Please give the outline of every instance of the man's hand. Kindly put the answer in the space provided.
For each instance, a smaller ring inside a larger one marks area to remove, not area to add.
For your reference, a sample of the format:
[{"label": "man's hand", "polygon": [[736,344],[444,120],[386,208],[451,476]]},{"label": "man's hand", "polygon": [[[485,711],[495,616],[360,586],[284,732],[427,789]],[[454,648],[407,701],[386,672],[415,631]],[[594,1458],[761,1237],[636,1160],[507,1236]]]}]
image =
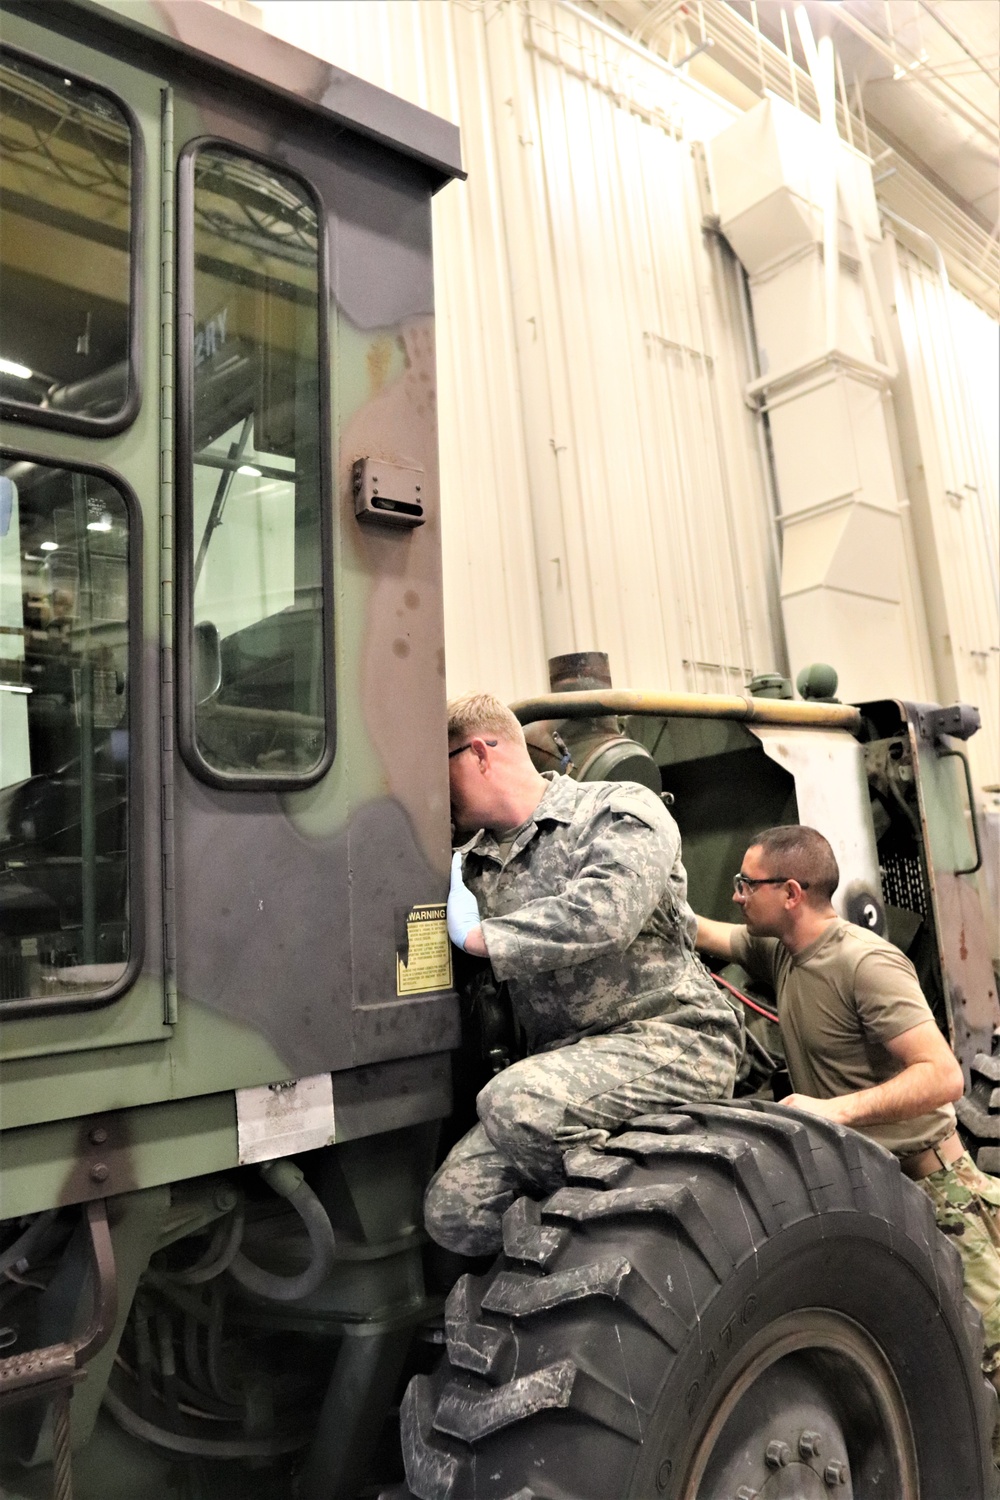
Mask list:
[{"label": "man's hand", "polygon": [[481,920],[477,900],[465,884],[462,875],[462,857],[459,851],[453,855],[451,870],[451,881],[447,905],[447,925],[450,938],[455,945],[477,956],[487,956],[481,929]]},{"label": "man's hand", "polygon": [[851,1123],[847,1117],[849,1111],[845,1108],[844,1101],[845,1095],[839,1098],[821,1099],[794,1093],[783,1098],[780,1102],[783,1107],[791,1107],[814,1114],[840,1124]]},{"label": "man's hand", "polygon": [[913,1119],[961,1097],[964,1084],[962,1070],[933,1020],[919,1024],[887,1042],[885,1046],[901,1069],[895,1076],[876,1086],[828,1099],[819,1099],[793,1093],[780,1101],[783,1105],[798,1108],[854,1128]]}]

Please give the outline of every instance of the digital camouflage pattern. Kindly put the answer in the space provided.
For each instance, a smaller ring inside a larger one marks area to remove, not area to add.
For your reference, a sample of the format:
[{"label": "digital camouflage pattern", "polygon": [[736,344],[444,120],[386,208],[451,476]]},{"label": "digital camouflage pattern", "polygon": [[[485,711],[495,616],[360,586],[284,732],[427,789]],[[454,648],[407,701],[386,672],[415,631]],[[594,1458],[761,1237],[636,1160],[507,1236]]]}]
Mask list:
[{"label": "digital camouflage pattern", "polygon": [[454,1148],[428,1188],[425,1206],[427,1229],[438,1243],[468,1256],[495,1253],[502,1244],[500,1217],[521,1192],[550,1193],[564,1181],[563,1153],[580,1144],[600,1145],[616,1127],[639,1114],[688,1101],[731,1097],[742,1041],[742,1022],[695,955],[677,824],[652,792],[631,783],[579,783],[549,774],[550,785],[532,818],[518,831],[504,857],[492,833],[480,832],[465,851],[464,878],[481,905],[484,935],[496,977],[508,981],[513,1007],[535,1053],[492,1079],[476,1100],[480,1123]]},{"label": "digital camouflage pattern", "polygon": [[654,1016],[668,1016],[674,1026],[700,1029],[711,1022],[724,1037],[739,1041],[739,1022],[693,950],[694,918],[686,899],[687,879],[680,857],[681,839],[674,819],[652,791],[633,783],[582,783],[546,772],[549,785],[535,813],[518,832],[504,858],[494,834],[481,830],[464,850],[463,877],[479,901],[484,939],[496,979],[507,982],[513,1007],[533,1053]]},{"label": "digital camouflage pattern", "polygon": [[984,1318],[984,1344],[983,1371],[1000,1390],[1000,1181],[983,1173],[966,1152],[955,1162],[919,1180],[917,1184],[931,1200],[939,1229],[957,1249],[962,1260],[965,1293]]},{"label": "digital camouflage pattern", "polygon": [[521,1193],[548,1194],[564,1183],[563,1152],[582,1144],[601,1146],[618,1126],[637,1115],[685,1102],[731,1097],[739,1049],[736,1018],[707,1018],[702,1033],[664,1019],[628,1023],[623,1028],[517,1062],[488,1083],[476,1100],[480,1123],[457,1144],[430,1184],[424,1206],[427,1230],[438,1243],[466,1255],[494,1254],[501,1247],[501,1215]]}]

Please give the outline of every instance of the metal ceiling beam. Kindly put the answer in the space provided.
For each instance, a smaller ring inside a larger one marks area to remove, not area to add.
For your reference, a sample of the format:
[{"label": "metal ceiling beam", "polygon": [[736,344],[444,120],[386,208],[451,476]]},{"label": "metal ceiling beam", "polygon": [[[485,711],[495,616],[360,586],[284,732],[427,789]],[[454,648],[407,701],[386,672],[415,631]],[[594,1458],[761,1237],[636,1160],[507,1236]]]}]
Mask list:
[{"label": "metal ceiling beam", "polygon": [[[958,90],[929,63],[914,56],[908,48],[904,49],[913,61],[908,61],[895,42],[889,42],[856,17],[844,5],[837,8],[834,19],[851,31],[896,68],[902,69],[907,77],[933,94],[972,129],[985,136],[994,147],[1000,145],[1000,132],[994,120]],[[941,89],[948,95],[947,100],[942,96]],[[979,120],[970,117],[969,109]],[[935,88],[930,79],[942,87]]]},{"label": "metal ceiling beam", "polygon": [[1000,71],[995,72],[990,70],[959,33],[943,17],[935,5],[931,4],[929,0],[917,0],[920,6],[962,50],[985,75],[991,82],[1000,88]]}]

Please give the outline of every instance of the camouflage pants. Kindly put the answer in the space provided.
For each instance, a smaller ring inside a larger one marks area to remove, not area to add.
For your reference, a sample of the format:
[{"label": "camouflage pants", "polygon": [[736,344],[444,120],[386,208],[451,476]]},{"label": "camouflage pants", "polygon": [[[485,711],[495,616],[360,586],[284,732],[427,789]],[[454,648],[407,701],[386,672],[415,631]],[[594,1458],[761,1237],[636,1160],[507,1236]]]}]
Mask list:
[{"label": "camouflage pants", "polygon": [[[1000,1394],[1000,1180],[984,1173],[976,1167],[968,1153],[964,1153],[957,1161],[919,1180],[917,1184],[931,1199],[938,1227],[956,1248],[962,1260],[964,1292],[983,1317],[984,1335],[983,1372]],[[993,1434],[993,1462],[1000,1467],[1000,1426],[999,1422]]]},{"label": "camouflage pants", "polygon": [[966,1152],[955,1162],[919,1180],[917,1184],[931,1199],[937,1224],[960,1254],[963,1266],[964,1290],[968,1298],[982,1315],[984,1326],[983,1372],[1000,1390],[1000,1180],[980,1171]]},{"label": "camouflage pants", "polygon": [[505,1209],[522,1193],[542,1195],[564,1183],[563,1154],[576,1145],[601,1145],[615,1128],[638,1115],[688,1101],[705,1101],[731,1096],[739,1054],[733,1035],[721,1029],[716,1036],[653,1019],[522,1060],[492,1079],[476,1099],[480,1122],[453,1149],[429,1185],[425,1200],[425,1222],[430,1236],[443,1247],[470,1256],[498,1253],[502,1244],[501,1219]]}]

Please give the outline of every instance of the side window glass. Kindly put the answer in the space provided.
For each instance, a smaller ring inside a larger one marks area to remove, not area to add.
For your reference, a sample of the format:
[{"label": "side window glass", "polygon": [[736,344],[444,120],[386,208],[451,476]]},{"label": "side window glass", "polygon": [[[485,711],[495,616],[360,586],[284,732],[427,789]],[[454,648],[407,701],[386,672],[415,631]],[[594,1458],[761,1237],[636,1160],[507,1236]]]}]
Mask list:
[{"label": "side window glass", "polygon": [[200,774],[237,784],[313,780],[327,763],[327,655],[324,651],[324,538],[320,439],[322,424],[319,220],[315,203],[306,186],[272,166],[214,145],[196,150],[182,179],[181,231],[191,259],[181,283],[181,357],[186,360],[187,471],[181,484],[182,552],[186,552],[186,593],[181,624],[189,642],[179,718],[183,747]]},{"label": "side window glass", "polygon": [[115,430],[129,421],[136,400],[131,358],[134,162],[136,155],[132,126],[124,109],[111,96],[83,82],[3,51],[0,55],[0,403],[6,416],[76,430]]},{"label": "side window glass", "polygon": [[123,494],[105,477],[32,461],[0,458],[0,1013],[68,1003],[121,984],[129,967],[128,788],[130,720],[129,615],[129,514]]}]

